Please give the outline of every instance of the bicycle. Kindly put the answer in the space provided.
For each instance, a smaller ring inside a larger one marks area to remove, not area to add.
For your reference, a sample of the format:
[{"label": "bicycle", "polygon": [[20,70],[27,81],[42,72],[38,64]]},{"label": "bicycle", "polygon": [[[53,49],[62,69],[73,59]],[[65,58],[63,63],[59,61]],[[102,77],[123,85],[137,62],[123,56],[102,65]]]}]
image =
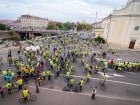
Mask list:
[{"label": "bicycle", "polygon": [[3,59],[4,58],[0,57],[0,65],[3,65]]},{"label": "bicycle", "polygon": [[30,95],[30,99],[29,97],[26,101],[24,97],[20,98],[19,101],[20,104],[25,103],[29,101],[36,101],[37,98],[36,95]]},{"label": "bicycle", "polygon": [[7,61],[8,61],[9,66],[12,65],[13,62],[12,57],[8,57]]},{"label": "bicycle", "polygon": [[100,89],[105,90],[106,88],[106,86],[105,81],[100,80],[99,83],[99,85]]}]

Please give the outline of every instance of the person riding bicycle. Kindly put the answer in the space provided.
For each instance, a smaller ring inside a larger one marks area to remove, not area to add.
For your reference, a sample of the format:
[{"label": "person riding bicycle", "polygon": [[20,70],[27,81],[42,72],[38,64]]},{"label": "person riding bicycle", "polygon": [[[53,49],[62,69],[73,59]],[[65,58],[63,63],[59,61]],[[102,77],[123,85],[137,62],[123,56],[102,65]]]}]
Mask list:
[{"label": "person riding bicycle", "polygon": [[4,78],[6,82],[12,81],[12,76],[8,74],[4,77]]},{"label": "person riding bicycle", "polygon": [[22,91],[22,95],[24,99],[25,103],[28,99],[28,96],[31,95],[30,91],[25,87]]},{"label": "person riding bicycle", "polygon": [[48,81],[51,81],[51,76],[52,74],[50,70],[46,70],[48,71],[46,73],[48,77]]},{"label": "person riding bicycle", "polygon": [[98,73],[99,69],[99,66],[97,65],[95,65],[95,73]]},{"label": "person riding bicycle", "polygon": [[19,78],[16,82],[18,86],[18,90],[22,90],[23,83],[23,79],[21,78]]},{"label": "person riding bicycle", "polygon": [[105,73],[103,75],[103,80],[102,85],[105,85],[105,83],[107,79],[107,77]]},{"label": "person riding bicycle", "polygon": [[8,52],[8,57],[11,57],[12,56],[11,51],[11,49],[9,49]]},{"label": "person riding bicycle", "polygon": [[79,87],[80,85],[79,90],[81,93],[84,85],[84,80],[82,78],[79,83]]},{"label": "person riding bicycle", "polygon": [[11,94],[13,84],[9,81],[6,85],[6,88],[8,92],[8,94]]},{"label": "person riding bicycle", "polygon": [[89,70],[86,75],[86,82],[89,82],[91,77],[91,72]]},{"label": "person riding bicycle", "polygon": [[4,89],[1,85],[0,88],[0,93],[2,99],[4,96]]}]

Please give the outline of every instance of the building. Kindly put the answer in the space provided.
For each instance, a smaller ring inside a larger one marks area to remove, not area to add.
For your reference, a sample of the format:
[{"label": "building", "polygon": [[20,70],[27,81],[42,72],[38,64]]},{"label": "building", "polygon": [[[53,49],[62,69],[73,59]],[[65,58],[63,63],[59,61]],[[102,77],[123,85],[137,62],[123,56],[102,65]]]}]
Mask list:
[{"label": "building", "polygon": [[102,26],[104,29],[103,36],[107,41],[110,45],[114,45],[120,47],[120,48],[122,47],[134,49],[134,48],[138,49],[136,48],[140,49],[140,0],[128,0],[128,1],[127,5],[123,8],[119,10],[114,10],[112,14],[111,14],[107,17],[102,20]]},{"label": "building", "polygon": [[93,31],[95,35],[95,37],[99,36],[103,37],[104,30],[102,26],[102,22],[96,22],[98,23],[94,23],[92,24],[93,28]]},{"label": "building", "polygon": [[42,18],[34,16],[28,15],[20,15],[22,16],[18,18],[16,22],[15,20],[15,26],[20,26],[20,28],[27,29],[46,29],[48,25],[48,19],[46,18]]}]

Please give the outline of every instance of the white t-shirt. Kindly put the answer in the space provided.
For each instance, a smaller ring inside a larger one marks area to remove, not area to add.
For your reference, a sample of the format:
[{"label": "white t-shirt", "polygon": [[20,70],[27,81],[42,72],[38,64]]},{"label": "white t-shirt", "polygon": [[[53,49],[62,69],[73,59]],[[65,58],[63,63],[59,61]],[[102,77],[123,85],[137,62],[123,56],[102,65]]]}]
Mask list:
[{"label": "white t-shirt", "polygon": [[93,87],[92,94],[96,94],[97,92],[98,91],[94,88]]}]

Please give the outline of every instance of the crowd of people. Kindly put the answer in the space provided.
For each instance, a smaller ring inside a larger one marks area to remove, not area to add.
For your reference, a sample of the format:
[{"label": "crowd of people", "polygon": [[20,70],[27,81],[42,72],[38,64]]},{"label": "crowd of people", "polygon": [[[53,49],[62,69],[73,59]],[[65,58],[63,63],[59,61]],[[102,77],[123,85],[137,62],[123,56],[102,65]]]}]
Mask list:
[{"label": "crowd of people", "polygon": [[[103,72],[103,76],[102,81],[103,79],[103,85],[107,79],[106,75],[108,68],[108,67],[119,70],[121,69],[131,71],[135,69],[138,71],[140,70],[140,64],[139,62],[133,63],[124,62],[121,66],[118,66],[117,62],[116,62],[112,59],[108,62],[107,56],[107,52],[104,48],[104,45],[97,43],[96,43],[90,39],[86,40],[82,40],[78,38],[74,41],[73,38],[68,37],[64,39],[60,38],[61,39],[49,39],[49,44],[43,43],[44,46],[40,46],[40,49],[36,51],[31,51],[33,50],[27,51],[24,46],[22,50],[18,49],[17,48],[17,52],[16,57],[12,55],[12,51],[9,49],[7,56],[7,62],[9,66],[6,71],[1,68],[1,71],[3,78],[5,82],[5,86],[0,86],[0,91],[1,97],[4,97],[5,91],[5,89],[8,94],[12,94],[14,90],[15,91],[22,91],[23,96],[27,101],[27,97],[30,93],[31,94],[25,85],[29,82],[33,82],[34,81],[36,88],[36,92],[39,92],[39,87],[45,82],[52,82],[55,77],[56,80],[59,76],[63,76],[66,83],[66,86],[62,89],[66,91],[82,92],[83,88],[86,84],[86,83],[90,82],[90,78],[95,74],[96,75],[99,71]],[[73,64],[78,63],[83,67],[83,71],[82,71],[86,78],[82,78],[78,81],[73,75],[76,71],[77,70]],[[93,48],[98,49],[98,53],[93,52]],[[93,96],[94,97],[97,87],[94,87]],[[97,60],[98,56],[99,57],[103,60]],[[11,65],[13,67],[14,65],[14,69],[11,69]],[[113,54],[115,53],[114,51]]]}]

